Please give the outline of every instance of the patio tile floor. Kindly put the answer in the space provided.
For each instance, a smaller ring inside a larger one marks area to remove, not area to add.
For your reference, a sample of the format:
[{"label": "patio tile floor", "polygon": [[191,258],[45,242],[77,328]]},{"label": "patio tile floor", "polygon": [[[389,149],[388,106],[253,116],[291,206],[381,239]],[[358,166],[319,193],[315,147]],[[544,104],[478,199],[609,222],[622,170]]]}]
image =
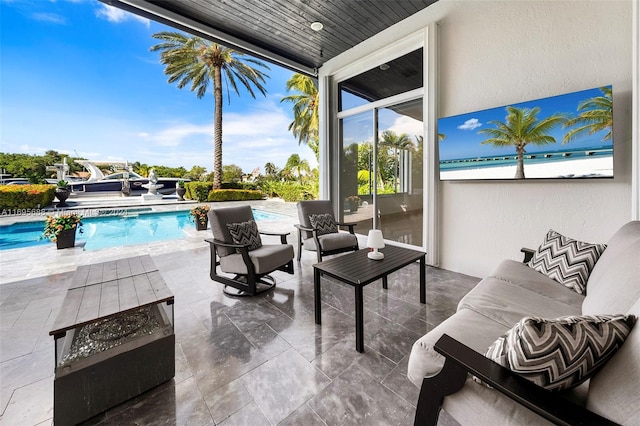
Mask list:
[{"label": "patio tile floor", "polygon": [[[323,325],[315,325],[313,315],[313,273],[314,253],[304,252],[301,263],[294,262],[295,274],[276,273],[277,285],[273,291],[251,299],[232,299],[222,292],[223,286],[209,279],[209,249],[204,245],[151,255],[175,297],[176,378],[87,421],[92,424],[266,425],[412,424],[419,390],[406,377],[408,355],[414,341],[454,312],[458,300],[477,283],[479,279],[434,268],[427,268],[427,305],[420,305],[414,297],[418,283],[418,264],[413,264],[389,276],[389,290],[383,290],[380,281],[365,287],[365,354],[354,351],[353,289],[323,277]],[[52,425],[54,343],[48,332],[57,315],[74,271],[2,283],[0,289],[0,425]],[[447,424],[450,420],[444,417],[440,423]]]}]

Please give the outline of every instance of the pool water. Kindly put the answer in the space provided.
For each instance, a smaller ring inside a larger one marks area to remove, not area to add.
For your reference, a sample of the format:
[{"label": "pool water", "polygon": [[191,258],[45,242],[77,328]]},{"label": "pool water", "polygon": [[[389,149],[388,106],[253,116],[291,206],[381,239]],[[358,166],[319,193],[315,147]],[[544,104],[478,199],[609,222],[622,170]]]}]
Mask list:
[{"label": "pool water", "polygon": [[[188,211],[176,211],[174,212],[139,213],[132,213],[116,216],[107,216],[85,217],[82,221],[82,233],[76,232],[76,241],[85,241],[84,250],[92,250],[153,242],[175,240],[180,239],[186,236],[185,228],[195,229],[195,225]],[[0,226],[0,250],[30,247],[40,245],[52,244],[43,237],[44,221],[38,221],[12,224],[13,225]],[[253,209],[255,221],[279,219],[285,217],[279,214]]]}]

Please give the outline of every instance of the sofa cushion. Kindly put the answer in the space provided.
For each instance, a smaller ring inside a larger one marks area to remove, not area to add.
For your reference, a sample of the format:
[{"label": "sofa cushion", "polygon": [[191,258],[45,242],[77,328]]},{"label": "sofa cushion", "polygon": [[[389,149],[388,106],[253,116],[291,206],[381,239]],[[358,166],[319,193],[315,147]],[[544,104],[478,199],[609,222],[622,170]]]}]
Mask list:
[{"label": "sofa cushion", "polygon": [[[587,401],[587,408],[617,423],[624,425],[640,425],[640,325],[636,325],[631,331],[624,345],[618,350],[604,367],[590,380],[590,384]],[[627,313],[632,314],[640,319],[640,300],[639,298]]]},{"label": "sofa cushion", "polygon": [[249,251],[262,247],[262,243],[256,222],[253,220],[248,220],[250,221],[235,223],[231,223],[227,224],[230,233],[234,244],[247,245]]},{"label": "sofa cushion", "polygon": [[565,236],[551,229],[546,235],[543,242],[535,252],[528,264],[531,268],[546,275],[580,294],[584,294],[590,273],[607,245],[581,242]]},{"label": "sofa cushion", "polygon": [[594,268],[587,284],[587,294],[582,306],[583,314],[598,314],[627,312],[633,304],[640,296],[640,221],[634,221],[627,224],[620,229],[609,242],[609,246]]},{"label": "sofa cushion", "polygon": [[428,333],[415,342],[411,351],[408,363],[407,376],[416,386],[421,387],[423,378],[433,376],[440,372],[444,363],[444,357],[434,350],[434,345],[442,335],[446,334],[462,342],[477,352],[484,353],[489,345],[499,336],[505,333],[510,328],[476,312],[466,309],[460,309],[456,314],[444,321]]},{"label": "sofa cushion", "polygon": [[[535,316],[551,318],[568,315],[580,315],[583,297],[551,280],[532,282],[532,286],[537,291],[532,291],[525,287],[512,284],[506,281],[491,277],[487,277],[462,298],[458,306],[458,310],[465,308],[475,311],[503,325],[506,329],[510,329],[516,323],[526,316]],[[494,335],[494,339],[500,336]],[[485,352],[486,348],[480,351]]]},{"label": "sofa cushion", "polygon": [[603,316],[571,316],[552,319],[525,317],[504,335],[497,339],[486,352],[487,357],[538,385],[548,390],[564,390],[578,385],[586,380],[601,367],[605,364],[626,339],[635,322],[635,315],[605,315]]},{"label": "sofa cushion", "polygon": [[317,228],[317,235],[323,235],[333,233],[338,233],[338,228],[336,222],[332,214],[314,214],[310,215],[309,219],[312,228]]},{"label": "sofa cushion", "polygon": [[[269,273],[284,265],[294,257],[293,245],[285,244],[275,244],[271,245],[264,245],[257,249],[249,252],[249,256],[251,261],[254,266],[256,273],[261,274]],[[223,272],[238,274],[245,274],[248,272],[246,266],[240,253],[236,253],[220,258],[220,267]]]},{"label": "sofa cushion", "polygon": [[[490,276],[497,279],[504,281],[550,299],[556,302],[560,302],[575,307],[580,307],[584,300],[584,296],[580,295],[568,288],[563,286],[559,286],[556,281],[532,269],[525,263],[508,259],[502,261]],[[561,312],[554,315],[557,316],[573,314],[573,310],[571,313],[567,312]],[[546,316],[538,313],[536,316]],[[576,314],[581,313],[576,310]],[[624,310],[619,312],[625,312]]]}]

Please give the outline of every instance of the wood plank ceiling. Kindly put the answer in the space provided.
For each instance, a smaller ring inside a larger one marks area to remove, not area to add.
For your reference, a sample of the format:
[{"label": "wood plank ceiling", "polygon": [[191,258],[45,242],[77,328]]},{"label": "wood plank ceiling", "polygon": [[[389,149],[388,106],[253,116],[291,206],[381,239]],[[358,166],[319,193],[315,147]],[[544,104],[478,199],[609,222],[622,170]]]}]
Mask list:
[{"label": "wood plank ceiling", "polygon": [[[435,0],[233,0],[101,0],[106,3],[196,34],[226,45],[284,65],[295,70],[311,74],[325,62],[376,34],[438,1]],[[319,31],[312,30],[310,24],[317,21],[325,27]]]}]

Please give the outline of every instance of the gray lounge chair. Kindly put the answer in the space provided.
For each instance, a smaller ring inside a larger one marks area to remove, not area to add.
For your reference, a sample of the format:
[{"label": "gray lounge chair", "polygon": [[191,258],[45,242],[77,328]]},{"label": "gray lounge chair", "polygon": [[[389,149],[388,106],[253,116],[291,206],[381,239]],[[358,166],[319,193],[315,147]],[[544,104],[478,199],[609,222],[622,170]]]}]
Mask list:
[{"label": "gray lounge chair", "polygon": [[[224,293],[235,296],[253,296],[269,290],[275,286],[275,279],[268,274],[278,270],[293,274],[293,261],[294,253],[293,246],[286,243],[286,236],[290,233],[276,233],[258,232],[254,219],[251,206],[243,206],[213,209],[209,211],[208,216],[214,238],[205,240],[210,244],[211,254],[210,278],[225,285]],[[260,235],[280,236],[281,244],[261,244]],[[231,278],[227,275],[217,274],[218,265],[223,273],[235,275]],[[236,289],[230,291],[229,287]]]},{"label": "gray lounge chair", "polygon": [[[336,221],[330,200],[311,200],[309,201],[300,201],[297,205],[298,213],[300,224],[294,225],[298,230],[298,251],[297,260],[300,261],[302,248],[311,251],[316,251],[318,262],[321,262],[323,256],[358,250],[358,242],[354,232],[355,223],[341,223]],[[339,232],[339,226],[347,227],[349,232]],[[330,219],[328,223],[323,219]]]}]

